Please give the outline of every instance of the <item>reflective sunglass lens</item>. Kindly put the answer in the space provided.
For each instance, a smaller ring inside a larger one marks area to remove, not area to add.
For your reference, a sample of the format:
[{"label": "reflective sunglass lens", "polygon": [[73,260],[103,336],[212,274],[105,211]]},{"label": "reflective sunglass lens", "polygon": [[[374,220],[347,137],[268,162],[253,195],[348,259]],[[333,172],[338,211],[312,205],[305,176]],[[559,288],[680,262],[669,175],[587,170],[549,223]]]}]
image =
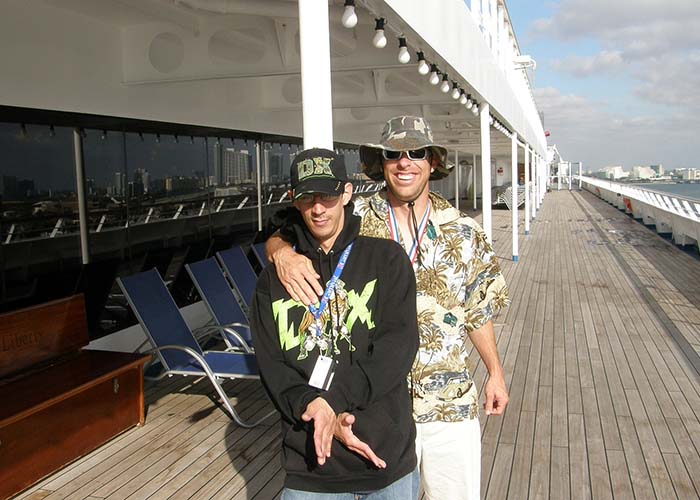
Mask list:
[{"label": "reflective sunglass lens", "polygon": [[416,160],[420,160],[425,159],[426,155],[426,148],[420,148],[422,149],[411,150],[407,151],[407,155],[409,159]]},{"label": "reflective sunglass lens", "polygon": [[383,150],[382,153],[383,157],[388,160],[399,160],[404,153],[405,153],[408,159],[413,160],[424,160],[427,156],[427,148],[422,148],[418,149],[405,151],[397,151]]},{"label": "reflective sunglass lens", "polygon": [[383,150],[383,155],[385,159],[392,160],[396,160],[400,159],[402,152],[400,151],[395,151]]}]

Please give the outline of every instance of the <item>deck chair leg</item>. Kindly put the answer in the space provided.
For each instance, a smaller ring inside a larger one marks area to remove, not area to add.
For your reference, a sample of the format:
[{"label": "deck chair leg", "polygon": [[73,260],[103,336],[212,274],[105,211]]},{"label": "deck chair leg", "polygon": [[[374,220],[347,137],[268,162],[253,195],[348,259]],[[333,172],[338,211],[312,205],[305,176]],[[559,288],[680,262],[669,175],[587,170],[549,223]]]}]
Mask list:
[{"label": "deck chair leg", "polygon": [[214,377],[207,375],[211,381],[228,412],[230,417],[240,426],[246,428],[253,428],[268,418],[275,413],[275,409],[254,422],[247,422],[243,421],[239,414],[235,411],[219,380]]}]

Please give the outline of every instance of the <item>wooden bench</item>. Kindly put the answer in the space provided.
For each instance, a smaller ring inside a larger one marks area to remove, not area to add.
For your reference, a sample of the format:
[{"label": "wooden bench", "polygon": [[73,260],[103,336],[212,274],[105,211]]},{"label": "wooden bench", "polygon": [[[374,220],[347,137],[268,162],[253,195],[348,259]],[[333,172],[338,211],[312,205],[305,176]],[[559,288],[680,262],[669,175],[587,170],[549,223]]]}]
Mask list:
[{"label": "wooden bench", "polygon": [[144,424],[143,367],[149,356],[139,354],[86,350],[82,349],[88,342],[84,299],[81,294],[72,297],[0,315],[0,499],[5,499],[21,491],[40,479],[86,454],[130,427]]}]

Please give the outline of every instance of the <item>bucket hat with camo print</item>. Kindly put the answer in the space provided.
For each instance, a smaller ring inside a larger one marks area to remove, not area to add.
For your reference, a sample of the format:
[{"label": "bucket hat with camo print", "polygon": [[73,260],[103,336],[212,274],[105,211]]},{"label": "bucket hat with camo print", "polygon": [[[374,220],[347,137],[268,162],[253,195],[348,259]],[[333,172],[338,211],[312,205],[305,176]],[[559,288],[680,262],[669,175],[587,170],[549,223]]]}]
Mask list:
[{"label": "bucket hat with camo print", "polygon": [[397,151],[405,151],[429,147],[437,161],[435,169],[431,175],[429,180],[438,180],[448,176],[451,171],[452,165],[448,165],[446,161],[447,151],[445,147],[434,143],[432,131],[428,123],[423,117],[413,116],[399,116],[390,119],[385,125],[378,145],[370,143],[360,146],[359,152],[363,172],[370,178],[374,180],[383,180],[382,150]]}]

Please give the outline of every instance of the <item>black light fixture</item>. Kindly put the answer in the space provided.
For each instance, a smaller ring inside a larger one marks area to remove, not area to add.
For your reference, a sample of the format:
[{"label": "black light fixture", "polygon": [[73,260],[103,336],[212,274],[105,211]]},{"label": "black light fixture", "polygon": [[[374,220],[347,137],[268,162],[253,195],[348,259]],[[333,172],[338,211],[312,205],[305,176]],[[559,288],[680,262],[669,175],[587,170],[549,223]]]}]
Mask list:
[{"label": "black light fixture", "polygon": [[410,54],[408,50],[406,39],[405,37],[399,37],[399,46],[398,61],[403,64],[407,64],[410,60]]},{"label": "black light fixture", "polygon": [[467,110],[471,110],[474,104],[471,94],[466,94],[467,100],[465,104]]},{"label": "black light fixture", "polygon": [[419,74],[423,75],[427,75],[431,70],[430,66],[429,66],[424,57],[424,53],[422,51],[418,51],[420,52],[417,52],[418,64],[418,70]]},{"label": "black light fixture", "polygon": [[373,45],[377,48],[384,48],[387,44],[387,39],[384,32],[385,20],[384,18],[375,18],[375,33],[372,41]]},{"label": "black light fixture", "polygon": [[155,141],[156,143],[160,143],[160,135],[158,132],[156,135]]},{"label": "black light fixture", "polygon": [[354,28],[358,22],[358,18],[355,11],[355,0],[345,0],[344,7],[345,5],[345,9],[341,19],[342,25],[347,28]]},{"label": "black light fixture", "polygon": [[451,97],[456,100],[459,99],[460,95],[460,89],[458,83],[454,80],[453,83]]},{"label": "black light fixture", "polygon": [[440,82],[439,71],[436,65],[432,64],[430,70],[431,68],[431,70],[429,78],[429,83],[432,85],[436,85]]},{"label": "black light fixture", "polygon": [[49,133],[50,137],[55,137],[55,130],[53,125],[50,125],[49,129]]},{"label": "black light fixture", "polygon": [[447,93],[450,89],[449,78],[447,73],[443,73],[442,83],[440,87],[440,89],[443,93]]}]

